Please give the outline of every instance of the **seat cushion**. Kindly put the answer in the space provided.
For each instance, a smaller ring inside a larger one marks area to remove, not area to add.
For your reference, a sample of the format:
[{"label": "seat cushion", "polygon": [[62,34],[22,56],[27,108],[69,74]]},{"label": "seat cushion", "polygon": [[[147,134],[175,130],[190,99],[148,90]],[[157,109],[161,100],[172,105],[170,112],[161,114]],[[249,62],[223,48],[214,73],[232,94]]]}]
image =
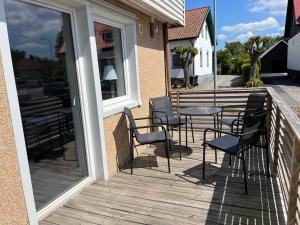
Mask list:
[{"label": "seat cushion", "polygon": [[222,118],[218,121],[220,121],[220,123],[231,127],[232,123],[235,119],[238,119],[236,118]]},{"label": "seat cushion", "polygon": [[[157,142],[165,141],[165,132],[161,131],[157,132],[153,132],[144,134],[140,134],[138,138],[138,142],[142,143],[140,144],[145,144]],[[167,133],[166,131],[167,136],[167,140],[172,140],[172,138],[168,131]]]},{"label": "seat cushion", "polygon": [[210,141],[207,141],[206,143],[209,147],[214,148],[221,150],[225,152],[231,153],[233,154],[237,152],[239,147],[239,137],[237,137],[229,135],[225,135],[221,137]]},{"label": "seat cushion", "polygon": [[[173,126],[174,127],[178,126],[179,122],[179,118],[175,117],[171,117],[173,118],[169,118],[168,121],[169,125]],[[185,118],[181,118],[180,123],[180,125],[182,125],[186,124],[186,122]],[[161,121],[163,122],[162,123],[165,125],[167,124],[167,120],[165,119]],[[191,124],[192,122],[189,118],[187,121],[188,124]]]}]

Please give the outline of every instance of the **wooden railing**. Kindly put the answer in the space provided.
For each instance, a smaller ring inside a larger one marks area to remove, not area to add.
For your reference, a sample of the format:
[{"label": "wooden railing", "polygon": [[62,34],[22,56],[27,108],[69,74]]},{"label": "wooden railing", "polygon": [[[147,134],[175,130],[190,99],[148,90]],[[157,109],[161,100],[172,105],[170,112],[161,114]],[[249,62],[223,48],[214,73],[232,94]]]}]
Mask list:
[{"label": "wooden railing", "polygon": [[[229,89],[219,90],[215,92],[211,91],[173,91],[169,93],[174,107],[174,111],[178,113],[181,108],[193,106],[212,106],[216,103],[216,106],[237,105],[237,108],[227,112],[226,116],[231,117],[236,116],[236,113],[239,108],[238,105],[245,105],[249,94],[254,92],[261,93],[269,93],[270,96],[267,103],[267,107],[273,107],[273,112],[269,115],[268,120],[270,150],[272,154],[273,162],[273,175],[277,176],[282,192],[282,199],[286,213],[288,225],[296,224],[300,224],[300,200],[299,196],[300,190],[299,186],[300,164],[300,119],[288,105],[286,105],[279,95],[271,88],[261,88],[259,89]],[[197,129],[201,129],[211,127],[213,123],[213,118],[209,117],[198,117],[193,119],[193,123]]]}]

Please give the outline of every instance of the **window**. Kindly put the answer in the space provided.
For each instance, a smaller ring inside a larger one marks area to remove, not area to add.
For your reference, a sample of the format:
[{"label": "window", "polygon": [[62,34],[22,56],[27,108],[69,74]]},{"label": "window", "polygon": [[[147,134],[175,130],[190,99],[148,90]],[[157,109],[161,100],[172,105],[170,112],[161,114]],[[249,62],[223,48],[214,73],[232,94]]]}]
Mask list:
[{"label": "window", "polygon": [[117,12],[113,12],[109,15],[107,14],[108,8],[104,7],[93,7],[93,15],[95,35],[95,49],[92,51],[96,51],[99,71],[95,79],[99,81],[98,85],[98,89],[101,89],[101,93],[103,101],[103,116],[108,117],[120,113],[124,110],[124,107],[132,108],[141,105],[140,87],[137,60],[137,44],[136,29],[137,27],[135,15],[124,15]]},{"label": "window", "polygon": [[205,38],[208,39],[208,27],[209,26],[205,25]]},{"label": "window", "polygon": [[203,39],[204,37],[204,28],[202,28],[201,35]]},{"label": "window", "polygon": [[180,58],[179,55],[175,54],[173,54],[173,59],[172,68],[175,69],[181,68],[180,62]]},{"label": "window", "polygon": [[109,31],[103,31],[103,38],[104,42],[109,43],[113,42],[113,32]]},{"label": "window", "polygon": [[200,67],[203,67],[203,52],[201,48],[200,49]]},{"label": "window", "polygon": [[210,65],[210,61],[209,50],[207,50],[207,67],[211,66]]},{"label": "window", "polygon": [[106,100],[119,97],[126,95],[126,84],[124,68],[124,64],[122,42],[122,38],[121,29],[116,27],[100,23],[94,22],[95,34],[98,34],[96,38],[96,44],[98,56],[98,62],[100,75],[102,95],[103,100]]}]

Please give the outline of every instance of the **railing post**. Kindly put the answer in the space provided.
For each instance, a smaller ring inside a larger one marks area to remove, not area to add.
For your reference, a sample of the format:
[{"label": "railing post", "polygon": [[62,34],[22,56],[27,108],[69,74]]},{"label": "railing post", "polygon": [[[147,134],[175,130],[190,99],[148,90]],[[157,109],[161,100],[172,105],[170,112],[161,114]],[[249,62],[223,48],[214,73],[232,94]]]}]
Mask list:
[{"label": "railing post", "polygon": [[[278,166],[280,143],[279,139],[280,137],[280,127],[281,113],[279,108],[277,105],[276,109],[276,113],[275,128],[274,146],[273,169],[273,175],[275,175],[276,176],[278,172]],[[269,132],[270,134],[270,129]]]},{"label": "railing post", "polygon": [[[269,145],[270,145],[271,141],[271,134],[270,130],[271,132],[272,117],[272,113],[270,113],[272,112],[268,113],[267,118],[267,137]],[[271,95],[269,95],[267,101],[267,109],[271,109],[272,107],[273,101]]]},{"label": "railing post", "polygon": [[294,138],[293,146],[292,161],[291,170],[291,174],[289,190],[288,202],[287,221],[287,225],[294,225],[296,222],[297,201],[298,196],[299,182],[300,162],[300,153],[299,148],[300,150],[300,144],[299,140],[296,135]]},{"label": "railing post", "polygon": [[180,95],[179,91],[175,92],[177,93],[176,97],[177,111],[177,116],[179,116],[179,111],[180,107],[179,109],[180,101]]}]

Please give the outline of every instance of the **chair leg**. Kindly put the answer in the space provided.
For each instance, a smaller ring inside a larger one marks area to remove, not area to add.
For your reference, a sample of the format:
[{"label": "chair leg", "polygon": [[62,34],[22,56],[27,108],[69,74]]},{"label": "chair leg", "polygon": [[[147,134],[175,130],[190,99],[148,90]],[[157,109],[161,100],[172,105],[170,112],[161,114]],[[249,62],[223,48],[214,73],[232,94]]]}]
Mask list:
[{"label": "chair leg", "polygon": [[247,175],[245,161],[244,150],[242,150],[242,156],[243,170],[244,178],[245,190],[245,194],[248,195],[247,182],[247,177],[246,173]]},{"label": "chair leg", "polygon": [[190,116],[191,123],[191,127],[192,137],[193,143],[195,143],[194,134],[193,125],[192,121],[192,117]]},{"label": "chair leg", "polygon": [[179,148],[180,160],[182,160],[182,153],[181,142],[182,144],[181,135],[181,128],[180,123],[178,128],[179,138]]},{"label": "chair leg", "polygon": [[168,172],[171,173],[170,166],[169,152],[170,148],[169,150],[170,147],[168,143],[170,141],[166,140],[165,143],[165,152],[167,157],[168,163]]},{"label": "chair leg", "polygon": [[202,174],[202,179],[205,179],[205,158],[206,144],[203,144],[203,159]]},{"label": "chair leg", "polygon": [[232,156],[229,152],[229,167],[231,167],[231,164]]},{"label": "chair leg", "polygon": [[266,147],[265,145],[266,157],[266,164],[267,176],[268,180],[270,178],[270,174],[269,161],[269,143],[267,135],[267,130],[265,136],[265,141]]},{"label": "chair leg", "polygon": [[131,175],[133,174],[133,166],[134,154],[133,139],[133,135],[131,132],[130,139],[130,161]]}]

